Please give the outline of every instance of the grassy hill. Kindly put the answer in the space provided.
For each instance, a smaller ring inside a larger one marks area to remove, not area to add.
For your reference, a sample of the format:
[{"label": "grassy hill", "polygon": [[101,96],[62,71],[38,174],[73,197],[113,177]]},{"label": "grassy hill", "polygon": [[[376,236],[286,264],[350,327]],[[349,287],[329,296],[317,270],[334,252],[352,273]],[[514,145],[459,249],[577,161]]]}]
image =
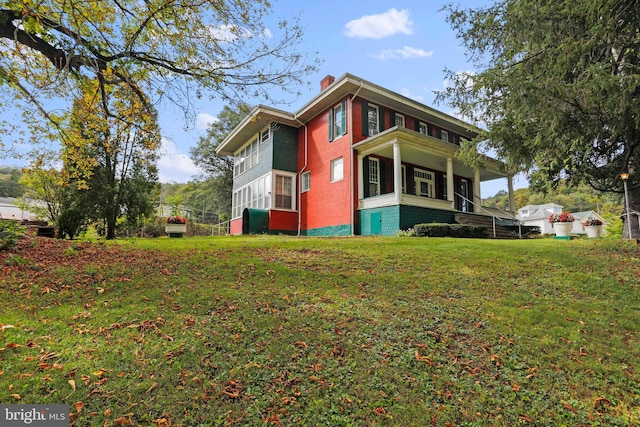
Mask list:
[{"label": "grassy hill", "polygon": [[223,425],[493,425],[640,425],[640,248],[625,241],[579,239],[571,242],[550,240],[503,241],[423,238],[297,238],[272,236],[118,241],[114,244],[69,242],[46,239],[23,240],[15,251],[0,254],[0,403],[68,403],[75,425],[149,425],[166,426]]}]

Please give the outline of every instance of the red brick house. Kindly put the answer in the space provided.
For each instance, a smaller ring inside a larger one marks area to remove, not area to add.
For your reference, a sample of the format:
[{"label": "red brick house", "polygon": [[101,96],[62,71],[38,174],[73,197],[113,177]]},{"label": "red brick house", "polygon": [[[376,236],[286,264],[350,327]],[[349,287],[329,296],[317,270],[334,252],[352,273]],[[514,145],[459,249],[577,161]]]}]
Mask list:
[{"label": "red brick house", "polygon": [[232,234],[265,232],[307,235],[393,235],[418,223],[439,222],[453,223],[455,213],[479,211],[480,181],[509,177],[500,171],[500,162],[484,156],[482,170],[469,168],[456,158],[461,140],[474,138],[477,133],[472,125],[353,75],[346,74],[337,79],[327,76],[321,83],[321,92],[295,113],[259,105],[227,136],[218,149],[219,154],[235,156],[231,230]]}]

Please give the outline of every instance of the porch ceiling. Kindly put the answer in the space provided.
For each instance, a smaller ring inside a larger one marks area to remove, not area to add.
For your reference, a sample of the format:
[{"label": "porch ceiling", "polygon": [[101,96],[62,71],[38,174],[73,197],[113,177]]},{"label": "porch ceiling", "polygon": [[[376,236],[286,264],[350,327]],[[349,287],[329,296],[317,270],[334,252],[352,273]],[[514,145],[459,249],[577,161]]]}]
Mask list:
[{"label": "porch ceiling", "polygon": [[[456,145],[442,141],[433,137],[424,135],[418,132],[404,128],[395,127],[353,145],[354,150],[363,155],[374,154],[393,159],[393,144],[397,142],[400,144],[401,158],[403,163],[409,163],[429,169],[441,171],[446,171],[446,158],[453,158],[453,168],[455,175],[466,177],[472,179],[474,175],[474,170],[455,157],[459,149]],[[480,181],[486,181],[508,177],[505,173],[501,172],[501,163],[494,159],[482,155],[485,167],[480,170]]]}]

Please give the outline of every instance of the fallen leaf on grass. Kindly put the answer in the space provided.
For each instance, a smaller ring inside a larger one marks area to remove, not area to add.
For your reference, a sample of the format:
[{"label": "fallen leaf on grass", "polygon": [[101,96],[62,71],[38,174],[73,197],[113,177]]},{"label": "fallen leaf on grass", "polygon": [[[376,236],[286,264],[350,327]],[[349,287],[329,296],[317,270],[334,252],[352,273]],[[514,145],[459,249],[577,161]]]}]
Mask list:
[{"label": "fallen leaf on grass", "polygon": [[0,330],[6,330],[4,329],[14,328],[14,326],[12,325],[8,325],[0,324]]},{"label": "fallen leaf on grass", "polygon": [[22,397],[18,394],[17,394],[13,393],[15,394],[10,394],[10,398],[11,397],[16,400],[20,400],[21,398]]},{"label": "fallen leaf on grass", "polygon": [[74,404],[74,408],[75,407],[77,412],[79,413],[82,409],[84,407],[84,403],[79,401]]},{"label": "fallen leaf on grass", "polygon": [[120,426],[135,425],[130,420],[124,417],[121,417],[114,420],[114,424],[118,426]]},{"label": "fallen leaf on grass", "polygon": [[429,357],[420,355],[418,351],[416,350],[414,353],[416,360],[427,363],[427,364],[431,366],[435,364]]},{"label": "fallen leaf on grass", "polygon": [[387,415],[388,413],[385,409],[381,407],[378,407],[374,409],[374,413],[378,415]]},{"label": "fallen leaf on grass", "polygon": [[68,382],[71,387],[75,392],[76,389],[76,384],[74,380],[68,380]]}]

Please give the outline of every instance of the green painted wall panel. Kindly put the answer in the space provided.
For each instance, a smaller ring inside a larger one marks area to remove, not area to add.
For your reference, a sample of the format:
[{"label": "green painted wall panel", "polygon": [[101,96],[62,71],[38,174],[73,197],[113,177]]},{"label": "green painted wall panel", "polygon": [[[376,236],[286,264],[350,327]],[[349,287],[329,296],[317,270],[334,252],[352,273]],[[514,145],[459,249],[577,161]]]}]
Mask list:
[{"label": "green painted wall panel", "polygon": [[297,172],[298,150],[298,129],[279,124],[275,130],[273,130],[273,169],[291,172]]},{"label": "green painted wall panel", "polygon": [[351,229],[350,224],[341,224],[343,225],[332,226],[313,229],[306,230],[305,235],[310,236],[325,236],[323,237],[332,236],[351,236]]},{"label": "green painted wall panel", "polygon": [[400,229],[407,230],[405,229],[412,228],[415,224],[426,223],[448,223],[452,224],[455,223],[454,216],[455,212],[449,211],[425,208],[402,205],[400,208]]},{"label": "green painted wall panel", "polygon": [[[369,209],[359,211],[360,231],[361,235],[369,235],[378,234],[377,231],[380,230],[379,234],[384,236],[395,235],[399,229],[399,222],[400,218],[398,205],[388,207]],[[373,221],[379,221],[379,224],[373,224]]]}]

